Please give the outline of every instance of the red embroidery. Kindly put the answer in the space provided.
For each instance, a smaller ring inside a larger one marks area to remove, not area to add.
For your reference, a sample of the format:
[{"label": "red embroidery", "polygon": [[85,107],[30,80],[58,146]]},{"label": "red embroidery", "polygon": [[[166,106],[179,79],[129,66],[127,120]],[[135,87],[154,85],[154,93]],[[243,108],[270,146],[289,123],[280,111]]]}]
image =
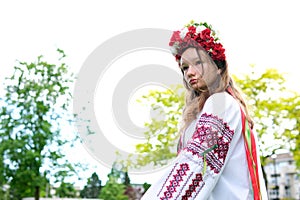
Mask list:
[{"label": "red embroidery", "polygon": [[210,169],[216,173],[219,173],[221,169],[224,164],[229,147],[231,141],[234,133],[234,131],[229,128],[228,124],[224,122],[216,116],[209,114],[204,113],[201,116],[196,126],[196,129],[191,141],[188,144],[186,148],[187,151],[192,153],[192,155],[196,155],[200,158],[205,158],[205,160]]},{"label": "red embroidery", "polygon": [[167,186],[166,187],[167,191],[164,192],[164,196],[159,199],[163,200],[167,200],[173,197],[173,193],[176,192],[176,188],[179,186],[181,181],[183,181],[183,176],[185,176],[188,174],[186,173],[189,169],[189,165],[186,163],[182,163],[181,165],[180,163],[180,168],[176,170],[177,173],[173,175],[173,179],[169,181],[169,185]]},{"label": "red embroidery", "polygon": [[[196,128],[192,138],[188,143],[185,149],[186,152],[190,153],[192,157],[196,156],[196,159],[203,159],[204,163],[203,170],[207,168],[217,174],[220,172],[224,164],[229,147],[231,141],[233,137],[234,131],[230,129],[227,123],[220,119],[216,116],[209,114],[203,113],[200,118],[196,125]],[[160,191],[159,193],[163,192],[160,200],[176,199],[181,197],[181,199],[189,199],[195,197],[201,190],[205,183],[203,180],[203,171],[193,175],[193,173],[188,173],[189,169],[189,165],[186,163],[182,163],[179,167],[177,162],[174,167],[163,186],[165,189],[164,191]],[[182,189],[185,188],[185,191]]]},{"label": "red embroidery", "polygon": [[192,184],[190,184],[188,189],[186,190],[184,195],[182,196],[182,200],[188,200],[189,197],[192,197],[192,195],[195,191],[196,193],[197,186],[198,188],[201,184],[201,188],[202,188],[204,184],[203,180],[202,175],[203,174],[200,173],[196,174],[194,179],[192,180]]}]

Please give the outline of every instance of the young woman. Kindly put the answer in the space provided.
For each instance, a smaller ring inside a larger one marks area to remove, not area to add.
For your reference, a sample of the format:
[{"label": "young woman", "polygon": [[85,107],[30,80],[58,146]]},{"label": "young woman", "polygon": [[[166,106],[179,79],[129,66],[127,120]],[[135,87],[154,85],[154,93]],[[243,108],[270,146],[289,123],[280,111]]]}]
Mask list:
[{"label": "young woman", "polygon": [[252,131],[253,122],[248,114],[246,104],[241,94],[234,85],[229,73],[224,49],[211,26],[206,23],[197,23],[191,22],[182,29],[173,33],[169,44],[183,75],[183,81],[186,88],[186,103],[183,114],[183,126],[181,130],[181,136],[178,147],[178,156],[170,166],[162,178],[156,183],[151,186],[142,199],[146,200],[165,199],[196,199],[229,200],[268,199],[261,170],[256,137]]}]

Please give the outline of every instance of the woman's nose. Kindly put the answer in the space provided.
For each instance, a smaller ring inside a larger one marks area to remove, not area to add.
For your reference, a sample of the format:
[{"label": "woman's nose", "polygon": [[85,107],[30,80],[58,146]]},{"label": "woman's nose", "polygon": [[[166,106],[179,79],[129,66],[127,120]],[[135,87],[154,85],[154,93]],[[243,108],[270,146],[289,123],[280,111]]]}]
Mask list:
[{"label": "woman's nose", "polygon": [[192,76],[195,75],[195,70],[194,66],[190,65],[188,69],[187,74],[188,76]]}]

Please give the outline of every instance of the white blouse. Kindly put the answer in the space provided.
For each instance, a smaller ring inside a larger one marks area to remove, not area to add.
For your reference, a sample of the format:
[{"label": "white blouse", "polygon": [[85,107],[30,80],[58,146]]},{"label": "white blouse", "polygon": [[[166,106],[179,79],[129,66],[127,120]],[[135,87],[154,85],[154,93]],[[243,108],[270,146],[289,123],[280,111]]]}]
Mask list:
[{"label": "white blouse", "polygon": [[[209,97],[205,103],[203,108],[198,117],[186,130],[182,139],[183,149],[169,166],[162,177],[156,183],[151,186],[142,198],[142,200],[155,200],[157,199],[166,200],[170,199],[175,200],[192,199],[215,200],[249,200],[253,199],[252,186],[247,163],[243,136],[242,133],[242,123],[240,107],[236,100],[226,92],[213,94]],[[260,183],[263,200],[268,199],[261,170],[259,166]],[[259,157],[258,164],[260,166]]]}]

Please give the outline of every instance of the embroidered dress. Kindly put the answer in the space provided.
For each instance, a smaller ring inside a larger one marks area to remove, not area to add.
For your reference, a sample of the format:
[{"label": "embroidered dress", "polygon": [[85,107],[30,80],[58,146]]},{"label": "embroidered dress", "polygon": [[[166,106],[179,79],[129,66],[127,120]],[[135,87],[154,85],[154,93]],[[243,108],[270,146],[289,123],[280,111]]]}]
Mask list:
[{"label": "embroidered dress", "polygon": [[[240,107],[236,100],[226,92],[214,94],[208,98],[202,110],[195,121],[191,123],[180,140],[181,147],[180,151],[174,161],[169,165],[161,179],[151,186],[141,200],[185,200],[189,199],[210,200],[250,200],[254,199],[250,173],[248,167],[244,138],[242,133],[243,123]],[[268,200],[264,184],[260,167],[258,167],[260,192],[263,200]],[[256,163],[260,166],[259,157]]]}]

